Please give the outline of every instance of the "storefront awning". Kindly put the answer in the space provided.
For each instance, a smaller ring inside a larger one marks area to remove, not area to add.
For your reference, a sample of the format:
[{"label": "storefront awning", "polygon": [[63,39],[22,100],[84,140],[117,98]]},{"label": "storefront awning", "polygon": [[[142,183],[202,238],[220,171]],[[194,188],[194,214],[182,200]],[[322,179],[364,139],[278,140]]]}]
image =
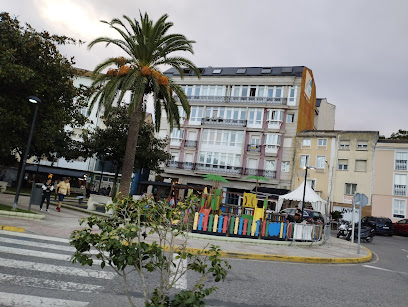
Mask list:
[{"label": "storefront awning", "polygon": [[33,172],[44,173],[62,176],[72,177],[76,177],[80,178],[85,177],[83,176],[89,172],[85,171],[75,170],[70,169],[56,168],[47,166],[29,165],[25,167],[25,171],[29,172]]}]

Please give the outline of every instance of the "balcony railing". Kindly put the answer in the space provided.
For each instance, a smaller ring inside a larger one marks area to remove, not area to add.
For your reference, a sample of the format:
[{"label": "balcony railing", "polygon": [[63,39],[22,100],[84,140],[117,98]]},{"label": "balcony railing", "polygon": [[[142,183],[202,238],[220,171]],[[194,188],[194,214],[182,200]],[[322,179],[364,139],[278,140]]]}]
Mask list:
[{"label": "balcony railing", "polygon": [[405,170],[406,172],[407,168],[407,160],[396,160],[395,163],[395,170]]},{"label": "balcony railing", "polygon": [[406,185],[394,185],[394,195],[397,196],[406,196]]},{"label": "balcony railing", "polygon": [[184,147],[189,147],[196,148],[197,146],[197,141],[191,140],[186,140],[184,144]]},{"label": "balcony railing", "polygon": [[216,173],[230,175],[248,175],[246,176],[255,175],[273,179],[276,178],[276,171],[272,170],[252,169],[246,168],[243,174],[243,168],[241,167],[218,165],[203,163],[182,162],[174,161],[170,161],[165,165],[170,168],[189,170],[196,171],[194,170],[201,171],[205,171],[209,173]]},{"label": "balcony railing", "polygon": [[261,176],[269,178],[276,178],[276,171],[271,170],[267,170],[255,169],[246,168],[245,171],[245,175],[252,176]]},{"label": "balcony railing", "polygon": [[252,97],[230,96],[187,96],[188,100],[192,102],[200,103],[205,104],[216,104],[221,102],[228,104],[243,104],[248,105],[246,104],[260,105],[258,104],[267,105],[287,105],[287,98],[262,97]]},{"label": "balcony railing", "polygon": [[215,118],[211,118],[207,117],[202,119],[202,125],[208,125],[227,126],[234,126],[245,127],[247,122],[246,120],[236,119],[231,119]]},{"label": "balcony railing", "polygon": [[247,151],[250,152],[261,152],[261,145],[252,144],[248,144],[247,147]]}]

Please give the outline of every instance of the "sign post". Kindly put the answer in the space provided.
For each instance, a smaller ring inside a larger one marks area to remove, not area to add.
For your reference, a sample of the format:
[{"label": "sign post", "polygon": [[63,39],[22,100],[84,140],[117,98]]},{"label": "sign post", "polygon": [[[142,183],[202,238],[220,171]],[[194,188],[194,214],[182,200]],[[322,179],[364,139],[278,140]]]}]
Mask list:
[{"label": "sign post", "polygon": [[[357,254],[360,254],[360,250],[361,230],[361,217],[362,207],[366,206],[368,203],[368,197],[364,194],[356,193],[353,200],[353,208],[355,204],[359,206],[359,215],[358,234],[358,241]],[[354,221],[354,211],[353,213],[353,223]],[[353,234],[352,234],[353,236],[355,235]],[[353,226],[354,228],[354,223]]]}]

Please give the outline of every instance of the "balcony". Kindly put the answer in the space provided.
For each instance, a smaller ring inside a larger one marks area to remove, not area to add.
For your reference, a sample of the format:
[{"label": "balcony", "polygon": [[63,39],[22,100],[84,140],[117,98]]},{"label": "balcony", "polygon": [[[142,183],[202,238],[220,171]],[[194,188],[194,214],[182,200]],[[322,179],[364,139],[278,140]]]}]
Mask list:
[{"label": "balcony", "polygon": [[406,196],[406,185],[394,185],[394,196]]},{"label": "balcony", "polygon": [[273,105],[287,105],[287,98],[282,98],[260,97],[252,97],[230,96],[187,96],[188,100],[191,102],[208,105],[209,104],[217,104],[222,103],[227,104],[260,105],[264,105],[268,106]]},{"label": "balcony", "polygon": [[246,120],[234,119],[213,118],[211,118],[207,117],[202,119],[202,125],[220,126],[239,127],[245,127],[247,122]]},{"label": "balcony", "polygon": [[240,175],[242,171],[242,167],[229,166],[221,165],[217,165],[201,163],[196,163],[196,170],[203,171],[207,171],[210,173],[217,173],[233,175]]},{"label": "balcony", "polygon": [[251,169],[247,168],[245,170],[245,175],[252,176],[262,176],[268,178],[275,179],[276,177],[276,171],[272,170],[271,170]]},{"label": "balcony", "polygon": [[197,146],[197,141],[191,140],[186,140],[184,144],[184,147],[192,148],[196,148]]},{"label": "balcony", "polygon": [[174,138],[170,138],[170,146],[173,147],[179,148],[181,146],[182,140],[183,139]]},{"label": "balcony", "polygon": [[250,152],[261,152],[261,145],[252,144],[248,144],[247,147],[247,151]]},{"label": "balcony", "polygon": [[266,121],[268,122],[268,129],[275,129],[280,130],[282,123],[282,121],[278,120],[270,120]]},{"label": "balcony", "polygon": [[268,155],[276,155],[278,153],[279,147],[278,145],[265,145],[265,154]]},{"label": "balcony", "polygon": [[194,163],[192,162],[182,162],[174,161],[170,161],[165,165],[170,168],[184,169],[189,170],[193,170],[194,168]]},{"label": "balcony", "polygon": [[395,163],[395,170],[399,170],[406,171],[407,169],[407,160],[396,160]]}]

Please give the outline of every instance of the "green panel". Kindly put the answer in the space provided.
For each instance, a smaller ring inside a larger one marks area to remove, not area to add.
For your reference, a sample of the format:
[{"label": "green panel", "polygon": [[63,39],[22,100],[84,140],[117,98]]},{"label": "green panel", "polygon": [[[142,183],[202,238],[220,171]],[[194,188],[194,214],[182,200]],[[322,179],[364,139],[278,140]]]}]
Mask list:
[{"label": "green panel", "polygon": [[233,234],[234,230],[235,222],[235,218],[231,216],[230,215],[230,219],[228,220],[232,221],[230,223],[230,233]]},{"label": "green panel", "polygon": [[264,209],[268,208],[267,207],[268,201],[267,197],[264,201],[263,206]]},{"label": "green panel", "polygon": [[267,221],[266,226],[265,232],[265,236],[268,236],[269,223],[271,222]]},{"label": "green panel", "polygon": [[207,228],[209,232],[212,232],[213,224],[214,215],[212,214],[210,214],[208,223],[208,227]]},{"label": "green panel", "polygon": [[214,211],[217,210],[216,204],[216,200],[214,197],[211,202],[212,211],[213,209]]},{"label": "green panel", "polygon": [[201,206],[202,208],[205,204],[205,199],[203,196],[201,199]]},{"label": "green panel", "polygon": [[248,220],[247,227],[247,235],[251,235],[252,220]]},{"label": "green panel", "polygon": [[253,220],[253,216],[251,215],[242,214],[242,218],[249,220],[247,221],[252,221]]}]

